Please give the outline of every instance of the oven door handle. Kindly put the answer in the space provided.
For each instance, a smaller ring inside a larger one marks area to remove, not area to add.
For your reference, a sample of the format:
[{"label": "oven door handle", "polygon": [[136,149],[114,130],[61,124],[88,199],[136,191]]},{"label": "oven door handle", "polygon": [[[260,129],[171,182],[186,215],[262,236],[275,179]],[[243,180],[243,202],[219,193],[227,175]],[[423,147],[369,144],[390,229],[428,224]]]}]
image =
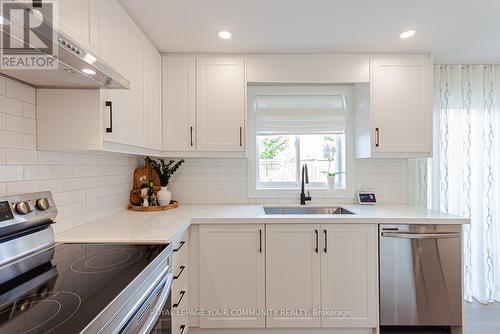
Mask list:
[{"label": "oven door handle", "polygon": [[462,234],[459,232],[448,232],[426,233],[419,233],[399,232],[382,232],[382,237],[394,238],[422,240],[427,239],[440,239],[459,238]]},{"label": "oven door handle", "polygon": [[150,312],[150,317],[145,323],[143,327],[138,331],[138,334],[149,334],[153,329],[167,301],[168,297],[170,293],[173,277],[172,273],[167,273],[167,279],[161,291],[161,294],[153,308]]}]

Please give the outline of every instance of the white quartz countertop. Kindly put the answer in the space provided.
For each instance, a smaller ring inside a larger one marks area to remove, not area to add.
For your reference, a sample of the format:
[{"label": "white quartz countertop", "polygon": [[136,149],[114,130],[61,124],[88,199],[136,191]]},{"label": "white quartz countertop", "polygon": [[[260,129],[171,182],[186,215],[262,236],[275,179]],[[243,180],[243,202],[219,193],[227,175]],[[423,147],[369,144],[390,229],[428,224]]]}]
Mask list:
[{"label": "white quartz countertop", "polygon": [[183,232],[192,224],[203,224],[226,223],[230,224],[253,223],[267,224],[276,223],[332,223],[375,224],[469,224],[469,219],[421,208],[406,206],[386,206],[382,205],[372,206],[350,205],[340,205],[356,214],[347,215],[265,215],[262,205],[185,205],[170,211],[146,213],[125,211],[56,234],[56,241],[61,242],[125,242],[148,243],[163,243],[170,242],[177,235]]}]

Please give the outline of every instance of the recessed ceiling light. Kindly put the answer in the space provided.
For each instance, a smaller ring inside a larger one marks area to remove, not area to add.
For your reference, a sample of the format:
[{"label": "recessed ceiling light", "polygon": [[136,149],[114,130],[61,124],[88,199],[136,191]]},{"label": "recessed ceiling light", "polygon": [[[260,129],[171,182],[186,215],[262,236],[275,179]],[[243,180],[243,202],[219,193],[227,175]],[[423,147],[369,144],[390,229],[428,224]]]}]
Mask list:
[{"label": "recessed ceiling light", "polygon": [[218,34],[221,39],[225,39],[226,40],[231,38],[231,32],[227,31],[220,31]]},{"label": "recessed ceiling light", "polygon": [[91,75],[95,75],[97,73],[93,70],[88,68],[83,68],[82,71],[83,73]]},{"label": "recessed ceiling light", "polygon": [[417,30],[411,29],[409,30],[404,31],[398,36],[402,39],[406,39],[411,37],[415,35],[416,31]]}]

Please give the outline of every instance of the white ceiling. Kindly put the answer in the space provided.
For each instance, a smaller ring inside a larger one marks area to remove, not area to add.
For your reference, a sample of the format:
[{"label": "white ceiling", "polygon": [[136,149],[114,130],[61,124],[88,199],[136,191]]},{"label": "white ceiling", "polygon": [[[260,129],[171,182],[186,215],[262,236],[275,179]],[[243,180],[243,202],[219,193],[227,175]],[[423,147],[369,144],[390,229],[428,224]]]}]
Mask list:
[{"label": "white ceiling", "polygon": [[[395,53],[432,52],[436,62],[500,62],[500,0],[328,0],[119,0],[131,16],[162,53],[348,53],[352,52],[371,53]],[[399,33],[409,27],[419,30],[413,38],[402,40],[398,38]],[[216,34],[221,30],[230,30],[234,36],[229,40],[221,40]]]}]

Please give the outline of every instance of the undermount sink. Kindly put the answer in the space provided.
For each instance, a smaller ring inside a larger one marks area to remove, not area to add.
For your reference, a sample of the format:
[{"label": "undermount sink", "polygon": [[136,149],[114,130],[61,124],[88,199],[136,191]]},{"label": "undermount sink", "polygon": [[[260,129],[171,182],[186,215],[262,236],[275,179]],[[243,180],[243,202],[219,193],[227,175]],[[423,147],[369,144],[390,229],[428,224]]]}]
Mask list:
[{"label": "undermount sink", "polygon": [[264,207],[265,214],[271,214],[288,215],[286,214],[295,215],[320,214],[327,214],[325,215],[334,214],[339,214],[343,215],[345,214],[349,215],[354,213],[342,207]]}]

